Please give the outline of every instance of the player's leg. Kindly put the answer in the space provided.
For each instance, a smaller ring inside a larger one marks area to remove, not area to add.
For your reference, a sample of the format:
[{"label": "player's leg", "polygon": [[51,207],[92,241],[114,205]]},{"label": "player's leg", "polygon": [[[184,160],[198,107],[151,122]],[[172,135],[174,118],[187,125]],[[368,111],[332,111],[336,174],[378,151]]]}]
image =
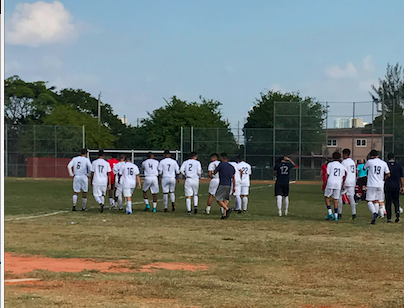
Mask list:
[{"label": "player's leg", "polygon": [[242,186],[241,188],[241,192],[243,208],[243,212],[247,212],[248,202],[249,187],[247,186]]},{"label": "player's leg", "polygon": [[184,191],[186,199],[186,207],[188,215],[191,215],[191,205],[193,193],[192,187],[190,183],[190,179],[186,179],[185,182],[184,187]]},{"label": "player's leg", "polygon": [[367,189],[366,196],[367,204],[369,209],[372,214],[372,217],[371,224],[375,224],[376,223],[376,219],[378,215],[378,203],[376,209],[376,201],[378,202],[376,199],[376,188],[370,187],[368,188]]},{"label": "player's leg", "polygon": [[207,214],[210,214],[211,206],[213,201],[213,197],[215,196],[219,183],[219,180],[215,179],[212,179],[209,184],[209,188],[208,190],[209,194],[207,202],[207,206],[205,210],[206,215]]},{"label": "player's leg", "polygon": [[326,187],[324,191],[324,194],[327,211],[327,215],[326,220],[329,220],[333,218],[334,217],[332,213],[331,206],[330,197],[332,196],[333,192],[333,190],[329,188]]},{"label": "player's leg", "polygon": [[127,201],[126,210],[126,214],[132,214],[132,202],[131,198],[134,190],[134,188],[124,188],[123,191],[124,197],[125,197]]},{"label": "player's leg", "polygon": [[338,201],[341,195],[341,190],[339,189],[334,189],[332,194],[334,206],[334,220],[338,220]]},{"label": "player's leg", "polygon": [[392,202],[394,205],[396,217],[395,221],[396,223],[399,222],[400,218],[400,202],[399,204],[400,195],[399,191],[397,191],[393,194],[392,201]]},{"label": "player's leg", "polygon": [[72,211],[76,211],[76,206],[78,198],[78,195],[79,193],[82,189],[82,180],[80,177],[76,176],[74,176],[73,181],[73,189],[74,193],[72,197],[73,204]]},{"label": "player's leg", "polygon": [[86,175],[84,178],[83,176],[83,181],[81,189],[82,189],[82,207],[81,211],[86,211],[87,200],[88,184],[88,179]]},{"label": "player's leg", "polygon": [[379,195],[379,210],[378,212],[380,217],[383,219],[386,213],[385,206],[385,201],[384,203],[385,197],[384,190],[382,189],[378,189]]},{"label": "player's leg", "polygon": [[172,207],[172,211],[175,211],[176,207],[175,206],[175,202],[176,198],[175,195],[176,183],[176,179],[172,178],[170,182],[169,189],[170,198]]},{"label": "player's leg", "polygon": [[289,183],[288,183],[284,185],[282,189],[283,194],[282,195],[282,199],[284,207],[284,213],[286,217],[288,215],[289,201]]},{"label": "player's leg", "polygon": [[116,207],[115,203],[114,200],[115,202],[114,195],[115,186],[112,182],[111,184],[111,188],[108,192],[109,199],[110,205],[110,210],[115,207]]},{"label": "player's leg", "polygon": [[168,195],[170,190],[169,184],[170,184],[167,178],[163,178],[161,181],[161,185],[163,194],[163,198],[164,212],[167,212],[168,210]]},{"label": "player's leg", "polygon": [[147,192],[149,189],[151,185],[151,183],[150,178],[145,178],[143,185],[143,196],[145,204],[145,209],[143,210],[148,211],[150,208],[150,206]]},{"label": "player's leg", "polygon": [[121,186],[117,186],[115,192],[115,196],[117,200],[117,202],[119,206],[119,210],[123,210],[123,195],[122,197],[123,193],[122,188]]},{"label": "player's leg", "polygon": [[275,182],[274,193],[275,198],[276,196],[276,200],[278,212],[279,217],[280,216],[282,216],[282,192],[281,187],[279,183]]},{"label": "player's leg", "polygon": [[153,212],[157,212],[157,195],[159,192],[158,178],[157,177],[153,177],[155,178],[152,178],[152,183],[150,187],[150,190],[152,194],[153,202]]},{"label": "player's leg", "polygon": [[193,190],[193,194],[194,210],[194,214],[197,214],[198,210],[197,210],[199,198],[198,196],[199,188],[199,180],[197,181],[193,181],[192,190]]},{"label": "player's leg", "polygon": [[385,197],[385,205],[387,220],[386,222],[390,223],[391,222],[392,214],[392,206],[391,208],[392,202],[392,196],[391,192],[387,191],[386,190]]},{"label": "player's leg", "polygon": [[342,217],[343,201],[343,193],[345,192],[341,192],[341,193],[338,199],[338,218],[341,219]]}]

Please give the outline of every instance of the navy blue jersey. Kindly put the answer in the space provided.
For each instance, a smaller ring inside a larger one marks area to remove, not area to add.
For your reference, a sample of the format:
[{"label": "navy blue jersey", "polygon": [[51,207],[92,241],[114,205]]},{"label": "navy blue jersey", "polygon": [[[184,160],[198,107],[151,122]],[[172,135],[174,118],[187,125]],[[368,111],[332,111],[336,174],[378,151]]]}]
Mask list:
[{"label": "navy blue jersey", "polygon": [[278,162],[274,167],[274,171],[278,172],[277,173],[277,183],[289,183],[290,179],[290,175],[291,169],[295,166],[290,162]]},{"label": "navy blue jersey", "polygon": [[399,190],[401,185],[401,177],[403,177],[403,170],[401,166],[401,165],[394,161],[388,161],[387,163],[390,170],[390,176],[385,182],[385,186],[386,190]]},{"label": "navy blue jersey", "polygon": [[227,162],[222,162],[216,167],[215,171],[219,172],[219,185],[231,186],[232,178],[235,173],[235,170],[233,166]]}]

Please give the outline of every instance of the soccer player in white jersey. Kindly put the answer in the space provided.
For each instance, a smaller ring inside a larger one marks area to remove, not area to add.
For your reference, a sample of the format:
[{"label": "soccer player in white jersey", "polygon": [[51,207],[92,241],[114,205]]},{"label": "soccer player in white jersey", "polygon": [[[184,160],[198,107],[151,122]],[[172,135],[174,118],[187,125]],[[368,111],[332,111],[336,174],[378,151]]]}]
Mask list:
[{"label": "soccer player in white jersey", "polygon": [[112,173],[113,171],[116,180],[115,181],[115,197],[117,202],[119,206],[119,210],[123,210],[123,200],[122,195],[123,193],[122,186],[119,180],[119,172],[122,167],[125,163],[125,156],[124,154],[120,154],[119,157],[119,162],[114,165],[113,168]]},{"label": "soccer player in white jersey", "polygon": [[384,183],[386,179],[390,176],[390,171],[387,163],[379,158],[377,150],[373,150],[369,153],[370,159],[365,163],[364,169],[368,170],[367,190],[366,199],[368,203],[368,207],[373,215],[371,222],[371,224],[375,224],[378,216],[379,210],[379,201],[384,200]]},{"label": "soccer player in white jersey", "polygon": [[241,192],[243,207],[243,213],[247,212],[248,198],[250,183],[250,178],[252,171],[251,165],[244,161],[244,157],[241,155],[239,155],[238,160],[238,166],[240,170],[241,174]]},{"label": "soccer player in white jersey", "polygon": [[72,210],[76,212],[76,207],[78,195],[82,190],[82,211],[86,210],[87,199],[88,185],[88,177],[91,171],[91,163],[87,156],[87,150],[82,148],[80,156],[75,157],[68,163],[67,168],[70,176],[73,177],[73,188],[74,192],[73,199],[73,206]]},{"label": "soccer player in white jersey", "polygon": [[101,149],[98,154],[98,159],[93,161],[91,172],[92,170],[91,178],[93,189],[93,194],[96,201],[100,206],[99,210],[102,214],[103,211],[105,199],[104,197],[106,193],[107,189],[109,190],[111,186],[111,169],[110,165],[104,158],[104,151]]},{"label": "soccer player in white jersey", "polygon": [[172,207],[172,211],[175,211],[175,189],[176,185],[179,181],[178,175],[180,174],[179,167],[177,161],[171,158],[170,150],[164,150],[164,159],[161,160],[159,164],[158,169],[160,179],[163,193],[164,212],[168,211],[167,206],[168,208],[168,194],[170,197]]},{"label": "soccer player in white jersey", "polygon": [[214,153],[210,155],[210,159],[211,161],[208,166],[208,175],[211,180],[210,180],[208,192],[209,194],[207,202],[207,206],[205,212],[205,213],[209,215],[210,214],[211,206],[213,201],[213,197],[215,196],[217,189],[219,185],[219,174],[214,174],[214,172],[216,168],[220,163],[219,159],[219,155],[218,153]]},{"label": "soccer player in white jersey", "polygon": [[197,152],[190,152],[190,158],[183,163],[180,169],[181,174],[183,174],[186,178],[184,187],[186,199],[186,204],[188,215],[191,215],[191,202],[192,196],[194,203],[194,213],[197,213],[198,200],[199,180],[202,173],[202,169],[201,164],[197,159]]},{"label": "soccer player in white jersey", "polygon": [[[345,187],[344,182],[347,172],[346,168],[340,163],[341,154],[338,152],[334,152],[332,155],[333,161],[328,163],[327,168],[327,182],[324,193],[328,214],[326,220],[332,219],[334,217],[334,220],[338,221],[338,201],[340,197],[341,193],[341,187],[343,188]],[[330,202],[330,197],[334,198],[333,199],[334,205],[334,215],[332,213]]]},{"label": "soccer player in white jersey", "polygon": [[235,202],[234,211],[241,213],[241,205],[242,207],[241,199],[241,171],[238,162],[234,161],[238,159],[236,159],[228,163],[233,166],[235,171],[234,177],[235,181],[236,184],[234,186],[234,181],[232,181],[232,187],[231,191],[235,198]]},{"label": "soccer player in white jersey", "polygon": [[139,173],[139,169],[136,165],[132,163],[130,157],[126,157],[125,162],[120,168],[119,173],[119,181],[121,185],[124,197],[127,199],[126,214],[132,214],[132,202],[131,198],[134,190],[136,187],[136,181],[138,184],[138,188],[141,189],[142,187]]},{"label": "soccer player in white jersey", "polygon": [[355,197],[356,175],[356,165],[354,161],[350,157],[351,151],[347,148],[342,151],[343,158],[342,165],[344,165],[347,171],[347,175],[345,181],[345,190],[342,191],[338,203],[338,218],[341,219],[342,217],[342,207],[343,203],[342,196],[346,191],[351,207],[352,216],[352,220],[356,219],[356,206]]},{"label": "soccer player in white jersey", "polygon": [[142,164],[142,168],[144,172],[144,177],[145,175],[143,186],[143,196],[146,207],[145,206],[145,211],[150,209],[149,201],[147,191],[150,189],[153,199],[153,212],[157,212],[157,193],[159,193],[158,176],[158,169],[159,163],[154,157],[154,153],[148,152],[148,158]]}]

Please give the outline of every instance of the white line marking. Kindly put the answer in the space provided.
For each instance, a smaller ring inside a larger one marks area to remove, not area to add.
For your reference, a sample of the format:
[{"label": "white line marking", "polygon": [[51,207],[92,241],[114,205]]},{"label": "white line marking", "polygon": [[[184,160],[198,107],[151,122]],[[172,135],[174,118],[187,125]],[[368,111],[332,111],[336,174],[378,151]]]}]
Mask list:
[{"label": "white line marking", "polygon": [[31,219],[50,216],[56,215],[62,213],[69,212],[67,211],[58,211],[56,212],[45,214],[32,216],[28,216],[12,218],[4,219],[4,221],[21,220],[27,219]]},{"label": "white line marking", "polygon": [[39,278],[24,278],[22,279],[10,279],[3,281],[6,283],[22,282],[38,281],[42,280]]}]

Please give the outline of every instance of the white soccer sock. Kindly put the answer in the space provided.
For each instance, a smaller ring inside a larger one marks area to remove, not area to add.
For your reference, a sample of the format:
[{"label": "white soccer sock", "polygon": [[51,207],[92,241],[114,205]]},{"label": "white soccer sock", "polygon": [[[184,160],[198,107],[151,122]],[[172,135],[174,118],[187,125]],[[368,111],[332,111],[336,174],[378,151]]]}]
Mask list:
[{"label": "white soccer sock", "polygon": [[244,197],[242,198],[243,204],[243,210],[246,211],[247,211],[248,199],[248,197]]},{"label": "white soccer sock", "polygon": [[289,198],[290,197],[287,196],[283,197],[283,201],[284,205],[285,215],[289,214],[288,213],[289,202]]},{"label": "white soccer sock", "polygon": [[276,196],[277,200],[277,203],[278,213],[282,213],[282,196],[278,195]]},{"label": "white soccer sock", "polygon": [[343,205],[342,194],[338,200],[338,214],[342,214],[342,209]]},{"label": "white soccer sock", "polygon": [[110,205],[113,206],[114,206],[114,198],[109,198]]},{"label": "white soccer sock", "polygon": [[175,193],[170,193],[170,198],[172,203],[173,202],[174,204],[175,200]]},{"label": "white soccer sock", "polygon": [[73,198],[73,204],[75,207],[77,202],[78,196],[74,194],[72,198]]},{"label": "white soccer sock", "polygon": [[148,205],[149,205],[149,200],[148,199],[144,199],[145,204]]},{"label": "white soccer sock", "polygon": [[209,213],[210,213],[211,207],[212,206],[207,206],[206,208],[206,212]]},{"label": "white soccer sock", "polygon": [[101,204],[102,202],[101,197],[99,196],[94,196],[95,200],[97,203],[97,204]]},{"label": "white soccer sock", "polygon": [[352,215],[356,215],[356,206],[355,199],[353,195],[349,195],[349,197],[348,195],[351,207]]},{"label": "white soccer sock", "polygon": [[328,213],[328,215],[332,215],[332,210],[331,209],[327,209]]},{"label": "white soccer sock", "polygon": [[99,198],[101,199],[101,203],[104,204],[105,204],[105,198],[106,197],[102,196]]},{"label": "white soccer sock", "polygon": [[191,199],[189,198],[186,199],[186,205],[188,213],[189,212],[191,211]]},{"label": "white soccer sock", "polygon": [[379,216],[381,216],[383,218],[384,217],[385,207],[384,205],[383,205],[379,207]]},{"label": "white soccer sock", "polygon": [[82,208],[85,209],[86,207],[87,202],[87,198],[82,198]]},{"label": "white soccer sock", "polygon": [[224,209],[225,208],[221,207],[221,212],[222,216],[224,213]]},{"label": "white soccer sock", "polygon": [[157,202],[153,202],[153,208],[155,209],[157,206]]},{"label": "white soccer sock", "polygon": [[379,203],[374,202],[374,205],[375,213],[379,214]]},{"label": "white soccer sock", "polygon": [[163,194],[163,200],[164,208],[167,208],[168,204],[168,194]]},{"label": "white soccer sock", "polygon": [[241,197],[238,195],[236,195],[235,198],[235,210],[241,210],[241,206],[242,202]]},{"label": "white soccer sock", "polygon": [[119,194],[117,198],[118,198],[118,202],[120,210],[121,209],[123,209],[123,201],[122,194]]},{"label": "white soccer sock", "polygon": [[198,196],[195,196],[193,197],[194,201],[194,207],[197,207],[198,205]]},{"label": "white soccer sock", "polygon": [[375,210],[375,207],[373,202],[369,201],[368,200],[367,206],[368,204],[368,207],[372,214],[377,213]]},{"label": "white soccer sock", "polygon": [[132,201],[127,201],[127,210],[128,212],[132,212]]}]

